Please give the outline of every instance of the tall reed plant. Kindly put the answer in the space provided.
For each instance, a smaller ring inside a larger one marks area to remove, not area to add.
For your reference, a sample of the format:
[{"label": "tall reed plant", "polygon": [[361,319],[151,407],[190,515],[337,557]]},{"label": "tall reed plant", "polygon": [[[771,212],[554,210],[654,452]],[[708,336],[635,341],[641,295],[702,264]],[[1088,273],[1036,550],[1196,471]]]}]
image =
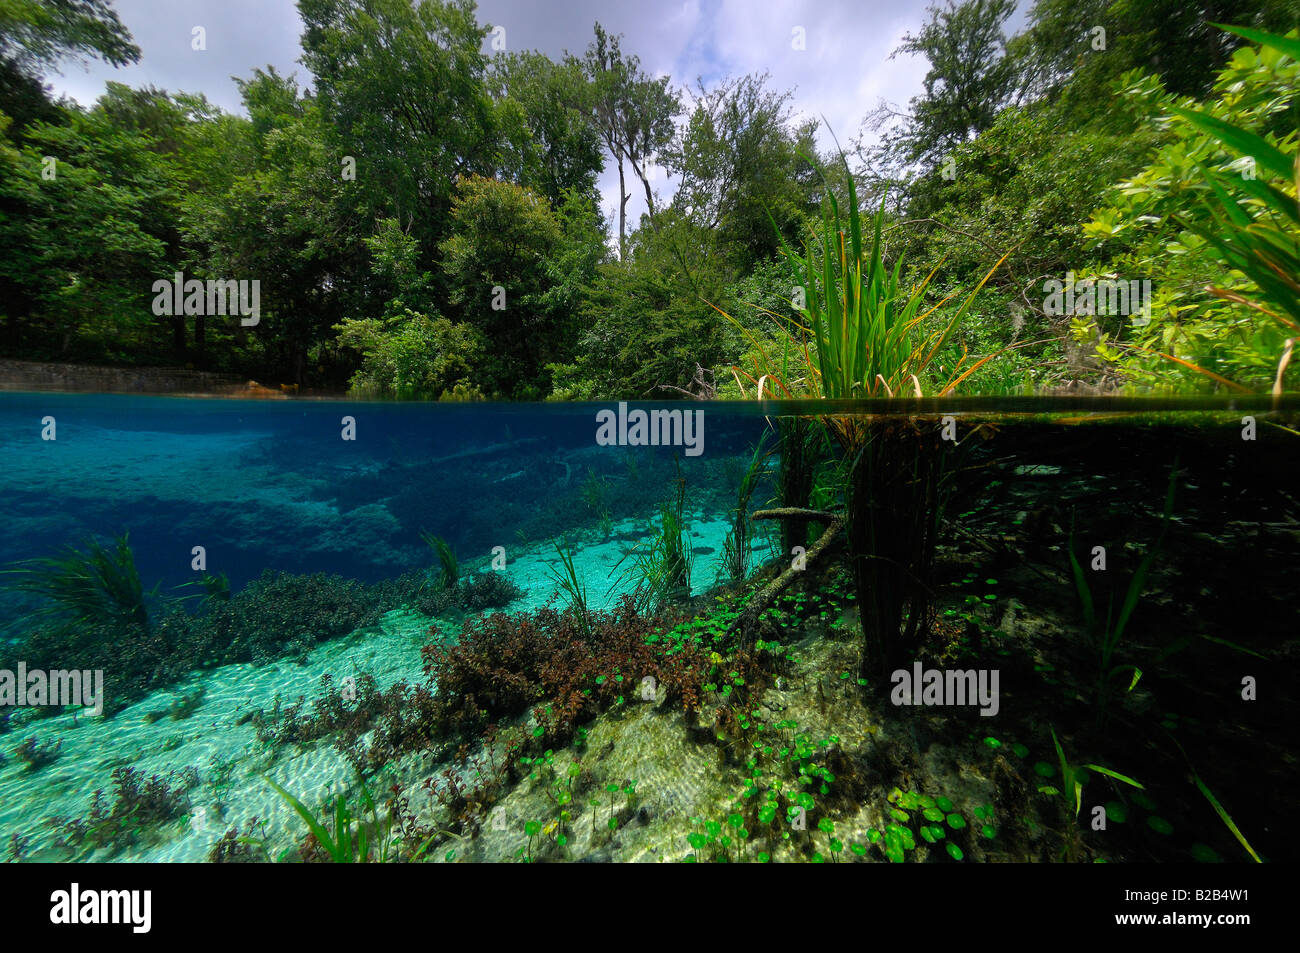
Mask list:
[{"label": "tall reed plant", "polygon": [[765,431],[756,444],[750,461],[739,481],[736,506],[731,512],[731,526],[724,540],[724,567],[733,580],[745,579],[751,567],[749,549],[753,531],[749,515],[751,501],[762,473],[763,464],[768,455],[767,445],[768,435]]},{"label": "tall reed plant", "polygon": [[[821,399],[919,397],[949,395],[994,354],[974,362],[964,352],[947,370],[936,359],[1002,258],[952,310],[945,310],[956,296],[948,295],[928,304],[935,270],[909,285],[902,258],[887,265],[883,239],[885,199],[864,232],[854,180],[849,174],[846,215],[830,187],[826,187],[820,235],[800,253],[781,240],[797,295],[789,301],[799,320],[788,321],[768,311],[780,323],[780,348],[764,348],[740,322],[720,311],[749,337],[759,359],[753,373],[743,372],[757,398],[806,398]],[[951,470],[949,450],[939,438],[938,422],[889,415],[828,415],[819,419],[841,449],[845,465],[846,532],[863,628],[862,677],[886,682],[891,671],[904,665],[926,631],[931,600],[930,576]]]},{"label": "tall reed plant", "polygon": [[146,599],[150,595],[143,588],[128,538],[125,532],[108,547],[91,538],[82,551],[67,545],[57,555],[25,561],[4,572],[11,588],[39,596],[47,601],[32,614],[53,618],[70,625],[98,626],[103,625],[138,625],[148,629],[150,619]]}]

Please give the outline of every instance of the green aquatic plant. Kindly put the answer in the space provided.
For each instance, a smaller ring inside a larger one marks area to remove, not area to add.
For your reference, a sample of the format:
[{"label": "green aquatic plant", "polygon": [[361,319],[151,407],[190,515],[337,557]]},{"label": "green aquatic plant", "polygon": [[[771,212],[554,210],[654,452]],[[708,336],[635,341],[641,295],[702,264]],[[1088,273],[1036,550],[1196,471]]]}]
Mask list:
[{"label": "green aquatic plant", "polygon": [[[824,431],[815,420],[805,417],[781,417],[776,420],[780,466],[777,475],[777,489],[780,506],[790,508],[829,508],[824,506],[813,507],[812,500],[818,462],[825,453],[825,440]],[[800,521],[781,521],[782,558],[790,558],[795,546],[808,546],[808,523]]]},{"label": "green aquatic plant", "polygon": [[630,574],[636,578],[636,604],[643,610],[659,608],[676,594],[690,591],[690,574],[694,556],[688,534],[685,516],[685,480],[680,474],[680,464],[673,496],[661,505],[659,526],[652,534],[648,542],[641,543],[619,561],[616,570],[628,559],[633,559],[631,565],[616,575],[610,591],[627,580]]},{"label": "green aquatic plant", "polygon": [[54,762],[59,758],[63,742],[51,740],[42,743],[35,737],[29,737],[19,744],[13,751],[15,757],[26,765],[26,771],[36,771]]},{"label": "green aquatic plant", "polygon": [[1172,518],[1178,473],[1178,460],[1174,461],[1170,474],[1161,521],[1161,528],[1157,540],[1147,551],[1130,580],[1118,616],[1114,612],[1113,595],[1109,603],[1104,620],[1097,613],[1087,577],[1074,551],[1072,530],[1067,551],[1086,626],[1097,656],[1098,667],[1095,694],[1098,729],[1105,725],[1115,677],[1126,674],[1132,676],[1127,688],[1131,692],[1142,676],[1142,670],[1133,664],[1117,665],[1114,660],[1131,617],[1142,595],[1151,566],[1162,548]]},{"label": "green aquatic plant", "polygon": [[[1039,791],[1058,799],[1069,821],[1068,833],[1065,837],[1064,855],[1071,860],[1077,859],[1081,847],[1077,819],[1082,806],[1082,792],[1084,784],[1089,780],[1088,772],[1096,772],[1143,791],[1145,786],[1137,780],[1095,763],[1074,764],[1068,758],[1053,728],[1051,734],[1057,756],[1061,785],[1059,789],[1052,785],[1040,785]],[[1035,765],[1035,771],[1046,779],[1051,779],[1054,774],[1050,767],[1041,762]]]},{"label": "green aquatic plant", "polygon": [[26,561],[3,573],[13,578],[9,588],[43,597],[48,605],[37,608],[32,615],[53,617],[72,625],[101,626],[135,625],[148,628],[149,614],[146,602],[146,593],[142,585],[127,534],[123,533],[109,548],[94,539],[88,540],[83,551],[67,545],[56,555]]},{"label": "green aquatic plant", "polygon": [[114,792],[111,799],[101,790],[95,790],[89,814],[84,817],[70,820],[56,819],[51,823],[59,829],[62,845],[75,850],[110,848],[120,850],[136,842],[150,828],[182,819],[191,807],[187,791],[198,783],[197,772],[191,767],[165,778],[155,775],[146,778],[138,768],[122,766],[114,769],[111,776]]},{"label": "green aquatic plant", "polygon": [[763,464],[768,454],[766,445],[768,434],[764,433],[756,444],[749,463],[742,476],[737,489],[736,505],[731,514],[731,523],[724,540],[724,552],[723,563],[731,578],[737,580],[747,578],[750,567],[750,541],[753,531],[749,513],[751,500],[762,471]]},{"label": "green aquatic plant", "polygon": [[205,571],[198,580],[183,584],[176,588],[181,589],[198,588],[201,592],[182,598],[197,598],[201,600],[201,608],[206,608],[213,602],[228,602],[231,597],[231,592],[228,578],[225,573],[211,573]]},{"label": "green aquatic plant", "polygon": [[[1262,859],[1241,831],[1231,816],[1198,773],[1181,745],[1175,739],[1170,739],[1187,764],[1193,784],[1211,806],[1224,825],[1249,855],[1257,863],[1263,863]],[[1200,844],[1212,855],[1213,850]]]},{"label": "green aquatic plant", "polygon": [[586,586],[576,566],[573,550],[566,538],[554,544],[557,556],[560,560],[561,570],[557,571],[552,567],[547,568],[565,596],[568,610],[576,620],[584,637],[589,636],[591,629],[591,616],[589,608]]},{"label": "green aquatic plant", "polygon": [[1209,803],[1224,824],[1255,862],[1262,863],[1261,858],[1242,833],[1230,815],[1197,773],[1193,772],[1193,782]]},{"label": "green aquatic plant", "polygon": [[534,839],[539,839],[543,827],[539,821],[531,820],[525,822],[524,831],[527,838],[526,844],[520,847],[515,856],[519,857],[523,863],[530,863],[534,861],[533,846]]},{"label": "green aquatic plant", "polygon": [[[303,858],[310,859],[313,852],[318,849],[332,863],[346,863],[387,862],[396,858],[399,842],[392,813],[381,818],[377,806],[366,785],[361,783],[360,810],[355,815],[343,794],[337,795],[332,805],[333,833],[298,799],[267,777],[267,782],[304,822],[311,836]],[[408,860],[418,860],[432,841],[432,835],[412,853]]]},{"label": "green aquatic plant", "polygon": [[[935,271],[910,287],[903,278],[904,260],[898,259],[891,270],[885,263],[882,235],[887,197],[883,197],[869,235],[864,236],[853,176],[848,177],[847,224],[833,190],[826,185],[822,224],[815,249],[810,245],[801,256],[781,238],[782,248],[803,301],[791,301],[803,323],[783,323],[780,361],[750,335],[759,358],[758,376],[747,375],[758,399],[807,397],[826,400],[924,395],[924,380],[938,397],[947,395],[995,354],[967,366],[965,352],[945,372],[936,362],[977,294],[1001,264],[1000,259],[945,321],[937,316],[953,295],[928,305],[924,302]],[[821,420],[843,453],[847,536],[863,634],[862,677],[883,682],[913,654],[927,627],[933,562],[939,527],[950,488],[950,444],[942,439],[935,421],[830,414]]]},{"label": "green aquatic plant", "polygon": [[460,579],[460,568],[458,560],[452,547],[445,539],[422,530],[420,534],[423,541],[436,553],[441,569],[439,581],[444,589],[450,590],[456,587]]}]

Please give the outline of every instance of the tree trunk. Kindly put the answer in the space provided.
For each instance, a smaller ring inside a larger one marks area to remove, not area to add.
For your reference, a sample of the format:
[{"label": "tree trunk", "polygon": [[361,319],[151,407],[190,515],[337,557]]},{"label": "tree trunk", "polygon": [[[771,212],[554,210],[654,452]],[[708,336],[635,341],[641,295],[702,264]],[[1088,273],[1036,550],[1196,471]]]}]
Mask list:
[{"label": "tree trunk", "polygon": [[619,214],[619,245],[620,261],[626,258],[626,233],[625,228],[626,206],[629,197],[625,187],[625,175],[623,161],[620,156],[619,164],[620,203]]},{"label": "tree trunk", "polygon": [[206,335],[205,316],[201,314],[196,316],[194,335],[194,344],[196,352],[196,361],[201,362],[204,356],[206,340],[205,339]]}]

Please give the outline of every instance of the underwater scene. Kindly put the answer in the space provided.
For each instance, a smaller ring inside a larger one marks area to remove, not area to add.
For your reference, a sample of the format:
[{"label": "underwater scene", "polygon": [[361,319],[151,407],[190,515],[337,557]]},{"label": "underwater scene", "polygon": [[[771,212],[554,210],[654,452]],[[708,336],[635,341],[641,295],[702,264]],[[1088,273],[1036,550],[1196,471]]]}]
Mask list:
[{"label": "underwater scene", "polygon": [[1244,862],[1295,859],[1299,516],[1294,490],[1300,443],[1276,415],[1224,411],[1128,413],[1075,410],[813,414],[783,403],[423,404],[305,400],[267,401],[54,393],[0,394],[0,516],[0,846],[9,861],[362,862]]}]

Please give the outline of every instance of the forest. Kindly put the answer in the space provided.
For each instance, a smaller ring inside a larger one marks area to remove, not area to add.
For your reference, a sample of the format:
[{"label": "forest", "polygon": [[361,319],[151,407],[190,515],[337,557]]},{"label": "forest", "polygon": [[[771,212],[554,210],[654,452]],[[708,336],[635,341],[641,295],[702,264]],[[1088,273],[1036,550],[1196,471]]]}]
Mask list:
[{"label": "forest", "polygon": [[[706,84],[648,74],[629,39],[595,25],[587,48],[560,57],[507,49],[470,0],[300,0],[303,78],[265,69],[237,79],[244,113],[223,112],[198,92],[110,84],[93,107],[53,97],[46,77],[68,57],[132,64],[141,52],[107,0],[14,0],[0,10],[0,357],[25,360],[192,367],[322,393],[423,400],[749,398],[782,349],[821,359],[828,293],[854,264],[835,250],[856,218],[907,307],[902,335],[929,343],[911,393],[943,393],[956,376],[967,393],[1281,392],[1300,319],[1296,179],[1299,4],[1292,0],[1226,0],[1216,3],[1035,0],[1019,32],[1009,32],[1015,0],[968,0],[933,6],[895,52],[926,58],[925,90],[905,105],[882,103],[854,129],[826,130],[836,147],[820,149],[818,121],[798,121],[793,94],[759,73]],[[200,313],[157,313],[154,284],[174,278],[259,282],[260,320]],[[621,207],[602,210],[597,176],[617,168]],[[885,396],[893,387],[869,378],[844,396]],[[631,221],[626,203],[643,193],[647,211]]]}]

